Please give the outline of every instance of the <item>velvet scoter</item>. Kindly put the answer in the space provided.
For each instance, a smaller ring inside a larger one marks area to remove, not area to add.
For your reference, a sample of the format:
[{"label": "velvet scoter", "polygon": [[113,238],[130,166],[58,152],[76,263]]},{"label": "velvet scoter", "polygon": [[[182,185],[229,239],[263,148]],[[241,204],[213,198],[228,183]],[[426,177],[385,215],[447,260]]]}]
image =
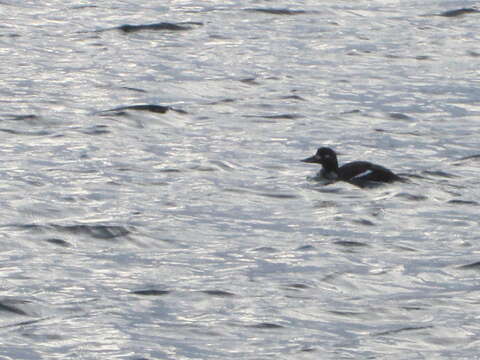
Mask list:
[{"label": "velvet scoter", "polygon": [[321,177],[331,181],[345,181],[360,186],[366,186],[374,182],[379,183],[390,183],[396,181],[402,181],[401,177],[395,174],[390,170],[382,166],[364,161],[357,161],[351,162],[339,167],[336,152],[330,148],[326,147],[322,147],[317,150],[316,154],[301,161],[311,163],[317,163],[322,165],[322,170],[318,173]]}]

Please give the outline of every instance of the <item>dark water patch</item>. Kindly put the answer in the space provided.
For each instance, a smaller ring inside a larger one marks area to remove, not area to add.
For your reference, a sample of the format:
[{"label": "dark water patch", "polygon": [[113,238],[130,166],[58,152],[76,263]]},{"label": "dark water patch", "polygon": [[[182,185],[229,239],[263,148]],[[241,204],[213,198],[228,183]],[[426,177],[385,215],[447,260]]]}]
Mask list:
[{"label": "dark water patch", "polygon": [[184,114],[188,113],[186,111],[179,109],[172,108],[171,106],[167,106],[151,104],[141,104],[137,105],[132,105],[122,106],[98,112],[100,114],[113,113],[117,113],[120,115],[125,115],[124,111],[128,110],[143,111],[160,114],[163,114],[170,110],[179,113]]},{"label": "dark water patch", "polygon": [[159,22],[161,23],[143,24],[136,25],[126,24],[117,27],[117,29],[125,33],[129,33],[147,30],[154,31],[183,31],[192,30],[193,28],[191,25],[201,26],[204,23],[189,22],[179,23]]},{"label": "dark water patch", "polygon": [[302,246],[301,246],[295,249],[295,251],[309,251],[316,250],[316,248],[314,246],[310,245],[304,245]]},{"label": "dark water patch", "polygon": [[292,120],[305,117],[303,115],[295,114],[290,114],[286,113],[288,114],[282,114],[262,115],[243,115],[243,117],[250,118],[255,118],[270,119],[274,120],[281,119]]},{"label": "dark water patch", "polygon": [[361,247],[365,247],[370,245],[361,242],[344,240],[338,240],[340,241],[335,241],[334,244],[346,247],[352,248]]},{"label": "dark water patch", "polygon": [[305,101],[307,100],[298,95],[288,95],[280,97],[281,99],[288,100],[294,100]]},{"label": "dark water patch", "polygon": [[362,112],[361,110],[357,109],[352,109],[354,110],[350,110],[339,113],[345,115],[352,114],[358,114]]},{"label": "dark water patch", "polygon": [[298,290],[303,290],[311,288],[310,286],[302,283],[293,283],[285,285],[285,288],[289,289]]},{"label": "dark water patch", "polygon": [[21,35],[17,33],[10,33],[8,34],[0,34],[0,38],[3,37],[13,38],[17,38],[21,37]]},{"label": "dark water patch", "polygon": [[399,174],[399,175],[413,179],[426,179],[426,177],[419,174]]},{"label": "dark water patch", "polygon": [[394,248],[402,251],[413,252],[417,252],[418,250],[414,248],[400,245],[395,245]]},{"label": "dark water patch", "polygon": [[392,335],[397,334],[403,332],[417,331],[419,330],[430,329],[434,327],[432,326],[422,326],[414,327],[416,326],[413,326],[409,327],[404,327],[397,329],[389,330],[382,332],[380,332],[373,335],[377,336],[381,336]]},{"label": "dark water patch", "polygon": [[164,169],[159,169],[158,172],[165,173],[178,173],[183,172],[179,169],[173,168],[162,168]]},{"label": "dark water patch", "polygon": [[80,5],[76,6],[72,6],[71,9],[78,10],[89,8],[97,8],[97,6],[95,5]]},{"label": "dark water patch", "polygon": [[2,326],[0,326],[0,328],[6,328],[19,327],[19,328],[34,324],[36,324],[42,322],[46,320],[49,320],[49,318],[42,318],[40,319],[36,319],[19,322]]},{"label": "dark water patch", "polygon": [[0,301],[0,312],[5,312],[12,313],[18,315],[28,316],[28,313],[27,313],[23,310],[19,308],[14,304],[19,303],[25,303],[25,301],[21,301],[4,299]]},{"label": "dark water patch", "polygon": [[211,296],[222,297],[228,297],[237,296],[233,293],[221,290],[205,290],[200,292]]},{"label": "dark water patch", "polygon": [[227,99],[223,99],[216,101],[208,103],[206,104],[209,105],[215,105],[228,103],[232,103],[236,102],[236,100],[231,98],[225,98]]},{"label": "dark water patch", "polygon": [[467,50],[467,55],[474,57],[480,57],[480,52],[475,51],[471,50],[469,50],[468,52]]},{"label": "dark water patch", "polygon": [[250,327],[260,329],[280,329],[284,328],[284,326],[274,323],[266,322],[262,322],[257,324],[247,326]]},{"label": "dark water patch", "polygon": [[396,54],[389,54],[385,55],[386,58],[393,59],[401,59],[405,58],[404,56],[400,56]]},{"label": "dark water patch", "polygon": [[[65,340],[65,336],[55,333],[44,333],[40,334],[39,332],[33,332],[27,331],[29,332],[25,332],[21,335],[33,341],[55,341],[53,342],[61,341]],[[21,326],[26,324],[25,323],[24,321],[23,324],[17,324],[17,326]],[[43,319],[46,320],[48,319]]]},{"label": "dark water patch", "polygon": [[361,225],[368,226],[375,226],[375,223],[367,219],[355,219],[351,222]]},{"label": "dark water patch", "polygon": [[389,117],[396,120],[411,120],[413,119],[409,116],[405,114],[401,113],[389,113]]},{"label": "dark water patch", "polygon": [[10,129],[4,128],[0,128],[0,131],[3,132],[14,135],[18,135],[37,136],[41,136],[50,135],[53,133],[45,130],[31,131],[23,131]]},{"label": "dark water patch", "polygon": [[421,136],[424,135],[417,131],[418,132],[412,131],[395,131],[379,128],[374,128],[374,131],[377,132],[385,133],[402,135],[417,136]]},{"label": "dark water patch", "polygon": [[46,228],[51,227],[58,231],[63,232],[75,234],[82,234],[87,235],[94,238],[104,240],[110,240],[128,236],[131,232],[129,229],[123,226],[111,225],[93,225],[80,224],[76,225],[47,225]]},{"label": "dark water patch", "polygon": [[414,59],[417,60],[422,61],[427,60],[431,60],[432,58],[431,56],[425,55],[417,55],[419,56],[415,56]]},{"label": "dark water patch", "polygon": [[478,270],[480,270],[480,261],[479,261],[464,265],[458,267],[458,269]]},{"label": "dark water patch", "polygon": [[333,283],[335,280],[343,275],[343,273],[339,272],[333,272],[324,276],[323,276],[321,280],[328,283]]},{"label": "dark water patch", "polygon": [[244,189],[238,188],[224,188],[223,191],[228,192],[239,194],[245,194],[250,192]]},{"label": "dark water patch", "polygon": [[409,311],[418,311],[426,309],[424,308],[426,307],[416,306],[411,305],[409,306],[402,306],[399,308]]},{"label": "dark water patch", "polygon": [[191,171],[192,170],[202,172],[213,172],[218,171],[218,168],[210,166],[200,165],[194,165],[189,167]]},{"label": "dark water patch", "polygon": [[115,116],[119,117],[128,116],[128,113],[125,111],[120,111],[106,110],[104,111],[97,112],[94,114],[98,114],[100,116]]},{"label": "dark water patch", "polygon": [[472,155],[461,158],[460,161],[471,160],[480,160],[480,154],[474,154],[476,155]]},{"label": "dark water patch", "polygon": [[449,200],[447,203],[451,204],[466,205],[479,205],[478,202],[474,201],[465,200],[457,199],[451,199],[453,200]]},{"label": "dark water patch", "polygon": [[352,179],[354,180],[345,181],[348,183],[363,189],[374,189],[382,187],[384,187],[390,184],[391,183],[382,182],[378,181],[374,181],[359,179]]},{"label": "dark water patch", "polygon": [[450,10],[440,13],[439,16],[448,17],[455,17],[464,15],[469,14],[476,13],[480,12],[480,11],[474,8],[459,8],[461,9]]},{"label": "dark water patch", "polygon": [[257,12],[270,14],[277,15],[295,15],[304,14],[307,12],[304,10],[294,10],[283,8],[247,8],[249,9],[244,9],[245,11],[252,12]]},{"label": "dark water patch", "polygon": [[443,171],[438,170],[436,171],[425,170],[421,173],[424,174],[437,177],[450,178],[454,178],[458,177],[454,175]]},{"label": "dark water patch", "polygon": [[271,198],[282,199],[294,199],[300,197],[297,195],[293,194],[275,193],[271,193],[263,192],[261,193],[255,193],[258,195]]},{"label": "dark water patch", "polygon": [[313,206],[313,208],[329,208],[336,207],[337,205],[337,203],[333,201],[327,200],[323,200],[319,201],[316,201]]},{"label": "dark water patch", "polygon": [[147,93],[147,91],[142,89],[130,87],[128,87],[124,86],[120,88],[131,91],[143,93]]},{"label": "dark water patch", "polygon": [[146,104],[142,104],[140,105],[135,105],[125,106],[113,109],[112,108],[113,111],[124,110],[130,110],[145,111],[155,113],[162,113],[160,114],[166,113],[169,109],[170,111],[170,107],[166,106],[158,105]]},{"label": "dark water patch", "polygon": [[171,291],[167,290],[150,289],[146,289],[144,290],[136,290],[131,292],[132,294],[144,296],[159,296],[166,295],[171,293]]},{"label": "dark water patch", "polygon": [[69,247],[72,245],[66,241],[62,239],[56,238],[48,238],[50,239],[45,239],[46,242],[59,246],[65,247]]},{"label": "dark water patch", "polygon": [[330,310],[329,313],[340,316],[347,317],[356,317],[361,316],[366,314],[363,312],[348,311],[336,310]]},{"label": "dark water patch", "polygon": [[223,40],[231,40],[234,38],[231,36],[226,35],[228,34],[222,34],[216,33],[218,34],[209,34],[208,37],[212,39]]},{"label": "dark water patch", "polygon": [[39,116],[32,114],[20,115],[8,114],[10,115],[6,115],[6,120],[20,121],[24,121],[39,120],[40,118]]},{"label": "dark water patch", "polygon": [[424,195],[414,194],[412,194],[403,192],[395,195],[396,198],[399,198],[411,201],[423,201],[428,199],[428,197]]},{"label": "dark water patch", "polygon": [[110,130],[108,130],[108,126],[106,125],[96,125],[94,126],[93,126],[80,130],[81,133],[88,135],[102,135],[110,133]]},{"label": "dark water patch", "polygon": [[[317,182],[317,187],[315,186],[310,188],[314,190],[321,193],[336,194],[341,193],[342,189],[338,187],[334,187],[328,186],[326,185],[331,185],[334,183],[332,182],[324,183],[324,179],[322,178],[314,178],[310,180]],[[322,185],[320,186],[318,186],[318,185]]]},{"label": "dark water patch", "polygon": [[241,79],[240,82],[250,85],[260,85],[260,83],[255,80],[257,79],[253,78],[244,78],[246,79]]},{"label": "dark water patch", "polygon": [[246,189],[234,188],[225,188],[224,191],[241,194],[250,194],[264,197],[280,199],[294,199],[299,197],[298,195],[292,194],[283,193],[269,192],[259,192]]},{"label": "dark water patch", "polygon": [[271,247],[261,247],[253,249],[253,251],[257,252],[268,253],[277,253],[278,251],[278,249]]},{"label": "dark water patch", "polygon": [[47,226],[40,225],[36,224],[24,224],[18,225],[14,224],[16,225],[5,225],[7,226],[11,226],[17,228],[19,228],[25,230],[32,230],[40,232],[47,229]]}]

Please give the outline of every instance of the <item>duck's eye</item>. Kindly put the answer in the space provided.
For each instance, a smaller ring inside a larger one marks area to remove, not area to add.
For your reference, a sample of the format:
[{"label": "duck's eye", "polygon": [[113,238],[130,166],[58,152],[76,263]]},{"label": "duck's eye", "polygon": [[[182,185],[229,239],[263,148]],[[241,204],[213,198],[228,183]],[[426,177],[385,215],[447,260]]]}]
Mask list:
[{"label": "duck's eye", "polygon": [[325,154],[324,153],[323,158],[328,159],[330,158],[330,155],[329,154]]}]

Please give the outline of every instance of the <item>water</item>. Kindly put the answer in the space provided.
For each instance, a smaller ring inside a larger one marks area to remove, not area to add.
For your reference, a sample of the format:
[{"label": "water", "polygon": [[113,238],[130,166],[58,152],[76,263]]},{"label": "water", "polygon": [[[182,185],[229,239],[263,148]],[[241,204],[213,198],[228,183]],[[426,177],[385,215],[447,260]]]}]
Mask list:
[{"label": "water", "polygon": [[[479,14],[472,12],[453,17],[437,16],[445,11],[473,7],[467,1],[377,1],[362,2],[314,1],[273,3],[268,1],[228,2],[99,2],[2,2],[0,89],[1,176],[0,295],[1,359],[107,358],[112,359],[360,359],[473,358],[477,356],[480,249],[478,244],[479,80]],[[309,179],[318,169],[298,161],[312,154],[319,145],[336,148],[341,163],[353,160],[372,160],[408,177],[410,182],[362,190],[344,182],[326,186]],[[123,25],[145,25],[157,23],[177,24],[181,29],[143,29],[127,32],[118,29]],[[118,109],[136,105],[161,105],[167,108]]]}]

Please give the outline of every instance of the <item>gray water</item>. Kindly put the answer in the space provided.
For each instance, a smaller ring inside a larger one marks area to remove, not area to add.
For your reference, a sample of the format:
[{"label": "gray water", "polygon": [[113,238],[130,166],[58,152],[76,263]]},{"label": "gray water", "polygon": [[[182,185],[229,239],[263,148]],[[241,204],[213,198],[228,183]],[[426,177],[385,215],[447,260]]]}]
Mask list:
[{"label": "gray water", "polygon": [[[0,2],[0,103],[1,168],[0,175],[0,359],[388,359],[477,358],[480,332],[480,233],[479,226],[480,14],[469,12],[455,16],[438,16],[446,11],[475,6],[469,1],[229,1],[136,1]],[[406,177],[409,181],[364,190],[347,183],[324,184],[311,179],[319,168],[298,161],[313,154],[318,146],[332,146],[339,154],[339,161],[366,160],[379,163]],[[169,23],[152,29],[119,26]],[[134,105],[160,105],[168,108],[127,108]]]}]

